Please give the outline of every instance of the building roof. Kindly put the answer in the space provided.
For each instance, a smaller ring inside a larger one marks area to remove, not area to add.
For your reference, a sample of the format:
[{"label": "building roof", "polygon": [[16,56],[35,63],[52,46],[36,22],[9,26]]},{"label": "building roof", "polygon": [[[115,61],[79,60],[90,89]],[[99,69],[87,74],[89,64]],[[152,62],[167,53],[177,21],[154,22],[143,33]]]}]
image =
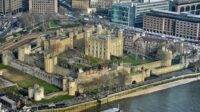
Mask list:
[{"label": "building roof", "polygon": [[10,104],[16,104],[16,102],[10,99],[5,96],[1,96],[0,99],[4,100],[5,101]]},{"label": "building roof", "polygon": [[163,10],[153,9],[149,12],[145,14],[151,16],[156,16],[160,17],[167,18],[175,19],[185,21],[197,23],[200,23],[200,16],[190,14],[185,12],[183,13],[174,12]]},{"label": "building roof", "polygon": [[173,0],[174,3],[178,5],[188,4],[193,3],[200,2],[200,0]]},{"label": "building roof", "polygon": [[115,6],[128,7],[138,6],[139,4],[139,6],[142,5],[152,4],[159,3],[166,3],[169,1],[165,0],[161,0],[159,1],[155,1],[147,2],[143,2],[135,1],[129,2],[115,3],[112,5]]}]

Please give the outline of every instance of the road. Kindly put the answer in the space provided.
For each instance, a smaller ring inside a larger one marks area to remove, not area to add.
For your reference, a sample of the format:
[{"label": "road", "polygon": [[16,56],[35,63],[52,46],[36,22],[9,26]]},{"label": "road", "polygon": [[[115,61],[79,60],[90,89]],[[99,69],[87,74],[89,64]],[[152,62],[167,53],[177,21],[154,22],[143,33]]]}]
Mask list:
[{"label": "road", "polygon": [[0,48],[0,53],[1,53],[6,50],[11,50],[16,48],[23,44],[27,43],[27,42],[40,36],[41,34],[40,32],[39,34],[37,33],[38,34],[34,33],[29,35],[24,35],[24,36],[18,39],[15,39],[9,42],[7,42],[1,45]]},{"label": "road", "polygon": [[9,32],[10,32],[13,26],[18,20],[17,18],[12,18],[11,23],[10,21],[6,28],[3,29],[5,30],[0,33],[0,37],[6,36],[5,35]]}]

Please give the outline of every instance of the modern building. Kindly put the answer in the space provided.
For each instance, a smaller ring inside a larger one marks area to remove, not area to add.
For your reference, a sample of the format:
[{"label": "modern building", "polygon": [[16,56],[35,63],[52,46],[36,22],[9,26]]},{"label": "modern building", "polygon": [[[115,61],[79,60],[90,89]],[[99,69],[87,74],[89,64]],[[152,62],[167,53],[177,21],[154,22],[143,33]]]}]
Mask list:
[{"label": "modern building", "polygon": [[200,38],[200,17],[198,16],[187,13],[180,13],[168,11],[158,10],[156,10],[155,9],[151,11],[144,16],[143,25],[143,29],[150,32],[162,33],[165,34],[172,35],[185,38],[199,40]]},{"label": "modern building", "polygon": [[90,0],[90,8],[103,9],[107,9],[111,8],[114,3],[127,2],[131,2],[131,0]]},{"label": "modern building", "polygon": [[22,11],[22,0],[0,0],[0,14],[4,14],[2,15],[7,14],[16,14]]},{"label": "modern building", "polygon": [[89,7],[90,3],[90,0],[72,0],[72,9],[75,10],[81,10],[87,12],[85,13],[90,13],[90,5]]},{"label": "modern building", "polygon": [[58,0],[29,0],[29,11],[30,13],[39,14],[53,14],[58,13]]},{"label": "modern building", "polygon": [[68,8],[72,8],[72,1],[74,0],[60,0],[60,2],[59,3],[64,6]]},{"label": "modern building", "polygon": [[24,12],[28,12],[29,8],[29,0],[22,0],[22,11]]},{"label": "modern building", "polygon": [[152,9],[158,9],[165,10],[169,10],[169,2],[165,0],[154,0],[149,1],[145,0],[147,1],[142,1],[138,2],[138,1],[133,2],[119,3],[113,4],[112,9],[112,16],[111,21],[117,23],[125,25],[131,26],[142,27],[143,15],[148,12]]},{"label": "modern building", "polygon": [[200,0],[170,0],[170,11],[177,12],[189,12],[193,14],[200,15]]},{"label": "modern building", "polygon": [[5,96],[1,96],[0,98],[0,102],[7,107],[9,107],[11,109],[16,109],[17,107],[17,106],[16,102],[11,99],[9,99],[9,98]]},{"label": "modern building", "polygon": [[72,9],[85,10],[88,12],[86,13],[94,12],[100,10],[107,10],[111,8],[113,4],[113,3],[126,2],[131,2],[131,0],[72,0]]},{"label": "modern building", "polygon": [[87,30],[85,33],[85,54],[89,56],[105,60],[110,60],[111,58],[111,56],[115,56],[119,57],[123,55],[123,32],[122,30],[118,31],[118,33],[117,34],[106,29],[103,29],[101,25],[98,25],[96,31],[94,32],[89,31],[91,30]]}]

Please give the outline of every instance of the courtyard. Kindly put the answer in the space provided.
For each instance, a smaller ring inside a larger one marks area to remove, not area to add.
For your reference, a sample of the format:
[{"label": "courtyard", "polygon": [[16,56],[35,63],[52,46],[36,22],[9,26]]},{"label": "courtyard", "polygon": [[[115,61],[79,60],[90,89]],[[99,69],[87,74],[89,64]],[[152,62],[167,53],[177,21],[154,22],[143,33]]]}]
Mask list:
[{"label": "courtyard", "polygon": [[156,61],[152,59],[143,58],[142,56],[138,56],[134,54],[126,54],[128,55],[124,55],[123,57],[113,59],[113,61],[111,62],[115,63],[119,63],[117,64],[124,63],[129,63],[133,65],[138,65],[153,62],[151,61]]}]

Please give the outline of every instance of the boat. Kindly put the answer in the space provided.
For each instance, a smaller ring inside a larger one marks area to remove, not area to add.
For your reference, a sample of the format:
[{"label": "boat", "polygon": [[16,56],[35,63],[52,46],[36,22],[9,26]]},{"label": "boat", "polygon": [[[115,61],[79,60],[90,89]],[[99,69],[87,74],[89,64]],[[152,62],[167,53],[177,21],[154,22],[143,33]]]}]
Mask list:
[{"label": "boat", "polygon": [[101,111],[102,112],[124,112],[121,110],[120,109],[118,104],[118,108],[111,108]]},{"label": "boat", "polygon": [[100,111],[103,112],[124,112],[118,108],[111,108],[106,110]]}]

